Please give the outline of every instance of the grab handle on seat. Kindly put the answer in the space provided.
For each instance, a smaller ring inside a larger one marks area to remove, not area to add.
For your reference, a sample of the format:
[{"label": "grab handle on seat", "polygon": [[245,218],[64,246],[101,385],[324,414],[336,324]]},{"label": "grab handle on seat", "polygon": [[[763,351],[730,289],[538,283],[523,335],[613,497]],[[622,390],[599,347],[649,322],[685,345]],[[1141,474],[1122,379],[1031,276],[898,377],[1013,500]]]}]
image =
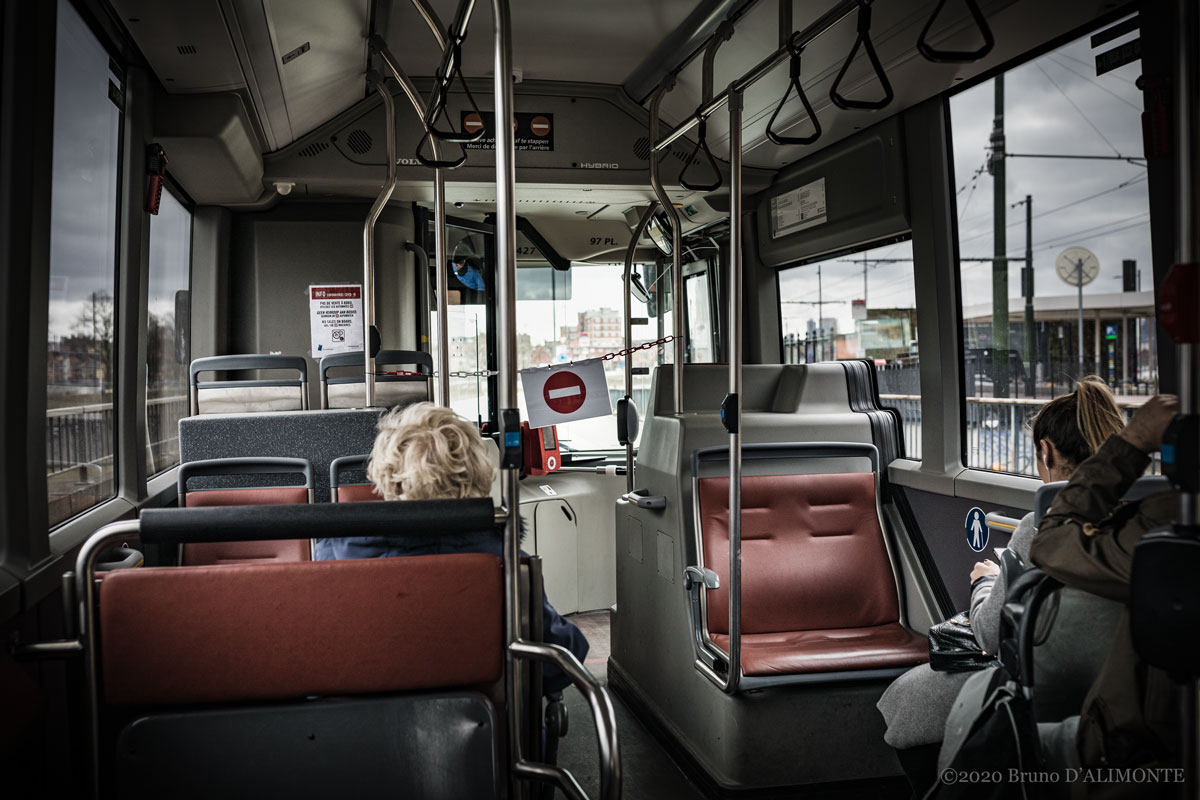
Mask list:
[{"label": "grab handle on seat", "polygon": [[665,508],[667,500],[665,496],[654,496],[643,494],[643,490],[634,490],[621,495],[619,499],[623,501],[644,509],[660,510]]},{"label": "grab handle on seat", "polygon": [[[618,800],[621,795],[622,775],[615,712],[608,692],[574,655],[561,646],[520,641],[514,641],[508,647],[513,656],[556,664],[585,697],[591,711],[599,746],[599,770],[600,784],[599,797],[603,800]],[[570,772],[559,767],[519,759],[514,765],[514,773],[520,777],[554,784],[573,800],[588,800],[587,795]]]},{"label": "grab handle on seat", "polygon": [[684,575],[685,589],[689,590],[696,586],[702,586],[709,590],[714,590],[720,587],[719,575],[710,569],[696,566],[687,566],[684,571]]}]

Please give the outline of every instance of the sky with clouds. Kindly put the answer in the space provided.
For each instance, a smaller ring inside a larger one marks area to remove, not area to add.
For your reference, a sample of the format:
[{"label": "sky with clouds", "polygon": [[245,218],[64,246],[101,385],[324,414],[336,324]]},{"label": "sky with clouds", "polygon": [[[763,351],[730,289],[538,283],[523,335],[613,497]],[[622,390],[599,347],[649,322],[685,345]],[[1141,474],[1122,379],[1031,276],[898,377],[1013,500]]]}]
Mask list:
[{"label": "sky with clouds", "polygon": [[[1093,50],[1088,35],[1011,70],[1005,76],[1005,128],[1007,151],[1012,154],[1127,156],[1137,162],[1009,157],[1006,161],[1006,251],[1011,258],[1025,256],[1025,207],[1012,204],[1032,196],[1032,245],[1037,296],[1073,295],[1076,291],[1055,273],[1055,259],[1067,247],[1084,247],[1096,254],[1101,266],[1099,277],[1083,290],[1087,294],[1120,292],[1123,259],[1135,259],[1143,273],[1143,288],[1150,288],[1149,211],[1140,122],[1142,98],[1134,83],[1140,73],[1140,61],[1096,77],[1094,55],[1137,37],[1135,31]],[[990,258],[993,254],[993,177],[984,169],[994,117],[994,81],[986,81],[950,97],[960,258]],[[821,263],[822,316],[837,319],[839,331],[853,331],[849,300],[863,297],[863,265],[842,258]],[[868,298],[870,307],[912,307],[915,301],[911,263],[868,263]],[[807,303],[817,295],[816,264],[781,272],[781,295],[784,302],[785,332],[803,332],[807,320],[816,316],[815,307]],[[963,301],[967,306],[992,302],[992,262],[965,262],[961,266]],[[911,244],[907,242],[871,250],[868,258],[911,258]],[[1020,262],[1010,265],[1009,296],[1020,304]]]}]

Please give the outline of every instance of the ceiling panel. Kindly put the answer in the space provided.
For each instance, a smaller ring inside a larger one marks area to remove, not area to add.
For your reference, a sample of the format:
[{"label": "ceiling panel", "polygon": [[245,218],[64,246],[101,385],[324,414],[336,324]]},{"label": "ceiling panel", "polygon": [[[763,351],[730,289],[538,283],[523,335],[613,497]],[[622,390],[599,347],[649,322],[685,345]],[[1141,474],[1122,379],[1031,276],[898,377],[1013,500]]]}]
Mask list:
[{"label": "ceiling panel", "polygon": [[[512,3],[513,67],[529,79],[621,84],[638,64],[700,4],[697,0],[519,0]],[[411,76],[432,76],[440,59],[432,34],[408,0],[391,0],[385,37],[404,70]],[[471,76],[490,76],[493,62],[491,4],[481,1],[476,3],[462,52],[466,73]],[[430,0],[445,26],[453,20],[457,3],[453,0]]]}]

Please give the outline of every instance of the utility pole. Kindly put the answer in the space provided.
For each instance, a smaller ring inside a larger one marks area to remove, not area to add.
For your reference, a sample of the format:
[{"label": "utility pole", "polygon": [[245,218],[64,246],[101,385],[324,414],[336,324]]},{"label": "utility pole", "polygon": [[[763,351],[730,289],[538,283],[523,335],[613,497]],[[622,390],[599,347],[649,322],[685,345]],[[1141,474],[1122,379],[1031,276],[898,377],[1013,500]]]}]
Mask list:
[{"label": "utility pole", "polygon": [[992,373],[994,397],[1007,397],[1009,393],[1009,314],[1008,291],[1008,263],[1006,255],[1006,188],[1004,114],[1004,76],[999,74],[994,80],[995,95],[994,106],[994,125],[990,140],[990,154],[987,171],[993,176],[994,197],[993,298],[993,356]]},{"label": "utility pole", "polygon": [[1013,206],[1024,205],[1026,214],[1025,237],[1025,263],[1021,272],[1022,293],[1025,302],[1024,313],[1025,362],[1027,367],[1026,388],[1026,397],[1035,397],[1035,368],[1036,350],[1035,346],[1033,296],[1034,298],[1034,277],[1031,244],[1031,208],[1032,204],[1031,195],[1027,194],[1024,200],[1016,202]]}]

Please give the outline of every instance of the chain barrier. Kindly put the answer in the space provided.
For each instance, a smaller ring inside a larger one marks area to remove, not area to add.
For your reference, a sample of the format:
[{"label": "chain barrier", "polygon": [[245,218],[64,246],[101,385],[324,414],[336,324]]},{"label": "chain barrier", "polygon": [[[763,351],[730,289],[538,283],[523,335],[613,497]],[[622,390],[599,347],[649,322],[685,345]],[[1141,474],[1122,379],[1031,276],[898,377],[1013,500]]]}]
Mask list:
[{"label": "chain barrier", "polygon": [[653,347],[664,345],[673,341],[676,337],[673,335],[668,335],[658,340],[649,342],[604,355],[602,359],[606,361],[629,355],[637,351],[647,350]]},{"label": "chain barrier", "polygon": [[[609,361],[641,351],[665,345],[677,338],[673,335],[668,335],[663,338],[613,352],[597,357],[602,360]],[[447,374],[452,378],[490,377],[499,375],[498,371],[492,370],[479,370],[475,371],[453,371]],[[394,376],[405,377],[410,376],[435,377],[437,373],[428,374],[426,373],[398,370],[375,373],[379,376]],[[547,368],[552,365],[543,365]]]}]

